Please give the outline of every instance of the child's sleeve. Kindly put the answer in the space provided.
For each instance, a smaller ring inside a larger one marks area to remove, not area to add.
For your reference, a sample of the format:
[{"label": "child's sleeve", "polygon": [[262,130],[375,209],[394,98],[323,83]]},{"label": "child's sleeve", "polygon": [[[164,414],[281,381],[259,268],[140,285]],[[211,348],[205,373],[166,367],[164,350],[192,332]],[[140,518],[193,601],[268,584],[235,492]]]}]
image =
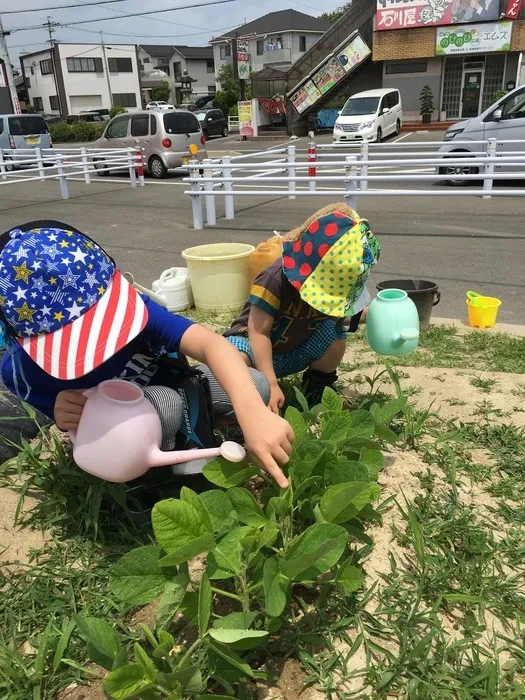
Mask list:
[{"label": "child's sleeve", "polygon": [[148,298],[144,297],[147,306],[149,319],[145,331],[153,345],[157,345],[161,346],[169,353],[173,353],[178,352],[181,340],[184,334],[194,323],[194,322],[184,317],[170,312],[164,307],[160,305]]},{"label": "child's sleeve", "polygon": [[54,406],[56,398],[61,389],[62,383],[44,372],[20,349],[15,348],[11,351],[7,351],[4,356],[1,368],[2,380],[5,386],[11,393],[52,419],[54,415]]},{"label": "child's sleeve", "polygon": [[283,287],[283,275],[281,265],[276,266],[275,263],[257,277],[251,289],[250,295],[248,300],[251,305],[259,308],[274,318],[276,317],[280,307]]}]

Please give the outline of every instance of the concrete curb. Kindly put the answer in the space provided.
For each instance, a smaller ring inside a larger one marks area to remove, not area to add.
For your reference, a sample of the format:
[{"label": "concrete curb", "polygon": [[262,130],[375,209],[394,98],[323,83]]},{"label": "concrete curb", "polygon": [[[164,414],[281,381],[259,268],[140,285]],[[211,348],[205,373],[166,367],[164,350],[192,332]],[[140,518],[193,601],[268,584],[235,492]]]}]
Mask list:
[{"label": "concrete curb", "polygon": [[[439,318],[431,318],[431,326],[441,327],[446,326],[451,326],[457,328],[462,333],[467,333],[481,330],[470,326],[464,321],[459,319]],[[493,334],[498,333],[504,333],[520,337],[525,337],[525,325],[518,325],[503,323],[498,323],[495,327],[486,329],[480,329],[485,332]]]}]

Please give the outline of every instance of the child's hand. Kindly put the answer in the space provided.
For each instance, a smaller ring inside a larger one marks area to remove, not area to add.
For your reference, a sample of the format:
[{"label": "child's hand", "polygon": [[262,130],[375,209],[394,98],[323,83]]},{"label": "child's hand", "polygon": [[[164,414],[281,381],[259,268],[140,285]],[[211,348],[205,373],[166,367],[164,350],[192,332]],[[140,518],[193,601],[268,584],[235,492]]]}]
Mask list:
[{"label": "child's hand", "polygon": [[265,407],[263,411],[257,410],[239,419],[239,423],[244,435],[247,449],[251,455],[260,466],[273,477],[281,488],[288,488],[289,483],[279,465],[286,465],[292,452],[294,436],[291,426],[281,417],[272,413]]},{"label": "child's hand", "polygon": [[55,423],[60,430],[68,431],[77,429],[79,424],[83,409],[87,399],[81,391],[73,390],[67,390],[59,393],[55,401],[54,412]]},{"label": "child's hand", "polygon": [[278,415],[285,402],[285,397],[280,387],[277,382],[270,384],[270,389],[271,391],[270,396],[269,405],[268,405],[272,412]]}]

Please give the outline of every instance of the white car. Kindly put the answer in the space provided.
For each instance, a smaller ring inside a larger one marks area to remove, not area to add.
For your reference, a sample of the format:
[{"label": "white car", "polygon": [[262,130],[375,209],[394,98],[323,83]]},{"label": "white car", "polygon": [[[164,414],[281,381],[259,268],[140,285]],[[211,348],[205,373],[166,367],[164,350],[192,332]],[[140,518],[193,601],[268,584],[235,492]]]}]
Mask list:
[{"label": "white car", "polygon": [[165,101],[153,101],[147,104],[146,109],[149,110],[156,109],[165,110],[175,110],[175,107],[169,103]]},{"label": "white car", "polygon": [[399,133],[402,125],[402,105],[399,90],[395,89],[378,89],[358,93],[349,98],[340,113],[335,123],[333,137],[334,143],[362,141],[367,141],[380,143],[386,136]]}]

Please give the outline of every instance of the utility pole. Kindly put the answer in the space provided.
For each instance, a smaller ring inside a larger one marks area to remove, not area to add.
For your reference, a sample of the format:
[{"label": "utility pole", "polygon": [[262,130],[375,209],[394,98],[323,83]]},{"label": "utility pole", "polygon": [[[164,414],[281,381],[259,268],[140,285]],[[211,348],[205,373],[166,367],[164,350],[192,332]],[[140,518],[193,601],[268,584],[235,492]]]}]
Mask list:
[{"label": "utility pole", "polygon": [[240,86],[240,100],[244,102],[246,98],[245,81],[239,78],[238,51],[238,33],[236,32],[234,37],[232,40],[232,49],[233,69],[233,73],[234,79],[238,81]]},{"label": "utility pole", "polygon": [[9,91],[12,104],[13,112],[17,114],[21,114],[21,108],[19,102],[13,75],[11,62],[10,61],[8,49],[5,37],[11,33],[4,31],[1,16],[0,14],[0,58],[3,60],[6,80]]},{"label": "utility pole", "polygon": [[101,40],[102,53],[103,55],[104,69],[107,81],[107,85],[109,94],[110,102],[110,107],[113,108],[113,97],[111,87],[110,77],[107,58],[106,53],[106,47],[104,42],[103,31],[100,32]]},{"label": "utility pole", "polygon": [[64,116],[64,111],[58,83],[55,61],[55,47],[57,43],[54,37],[55,31],[59,24],[54,22],[50,16],[47,16],[47,22],[43,25],[48,31],[50,48],[50,52],[53,77],[57,97],[59,105],[59,111],[61,116]]}]

